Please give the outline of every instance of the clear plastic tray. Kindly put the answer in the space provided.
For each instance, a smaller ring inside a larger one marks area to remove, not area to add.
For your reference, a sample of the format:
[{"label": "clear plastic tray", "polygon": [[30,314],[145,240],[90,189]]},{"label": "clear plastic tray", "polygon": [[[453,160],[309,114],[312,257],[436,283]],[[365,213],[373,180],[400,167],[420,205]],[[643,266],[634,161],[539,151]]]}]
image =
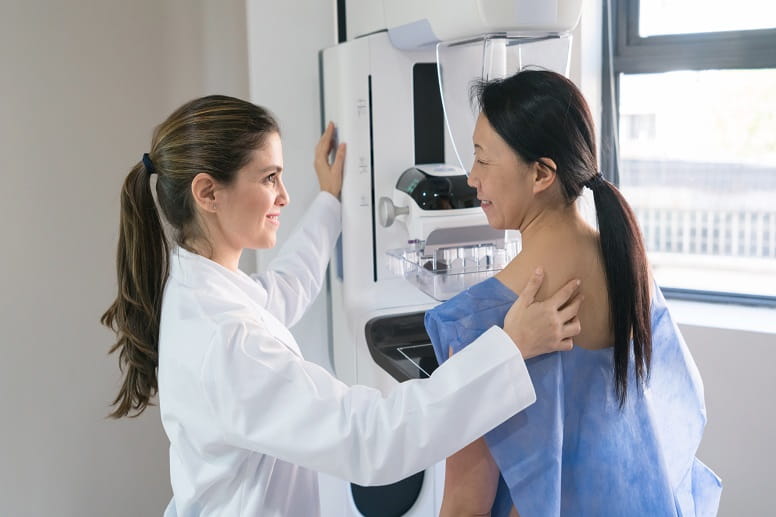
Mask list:
[{"label": "clear plastic tray", "polygon": [[445,301],[471,286],[483,281],[502,269],[516,256],[520,248],[520,240],[508,240],[499,245],[490,243],[450,247],[443,247],[427,250],[422,241],[412,243],[408,248],[387,250],[388,265],[392,273],[402,276],[430,296],[440,301]]}]

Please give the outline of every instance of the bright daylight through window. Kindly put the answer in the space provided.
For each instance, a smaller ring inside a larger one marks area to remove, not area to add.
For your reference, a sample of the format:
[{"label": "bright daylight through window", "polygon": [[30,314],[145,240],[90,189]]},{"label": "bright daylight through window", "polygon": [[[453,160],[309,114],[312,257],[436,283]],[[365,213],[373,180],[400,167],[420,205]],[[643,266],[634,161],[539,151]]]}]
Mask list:
[{"label": "bright daylight through window", "polygon": [[639,35],[644,37],[673,34],[682,34],[761,29],[776,27],[776,8],[771,0],[737,0],[733,3],[729,0],[645,0],[640,2],[639,19]]},{"label": "bright daylight through window", "polygon": [[[619,148],[619,186],[638,216],[655,276],[662,287],[680,290],[739,294],[762,298],[776,297],[776,67],[746,60],[747,53],[736,50],[726,58],[703,46],[717,44],[724,50],[724,38],[732,37],[730,32],[717,32],[718,41],[710,34],[693,34],[711,31],[737,31],[738,35],[765,34],[772,39],[772,52],[776,57],[776,35],[773,30],[747,30],[776,28],[776,3],[744,0],[733,10],[729,2],[685,0],[619,2],[617,29],[638,27],[638,38],[619,37],[614,62]],[[627,9],[637,9],[638,20]]]},{"label": "bright daylight through window", "polygon": [[743,290],[755,294],[776,295],[776,93],[776,70],[711,70],[670,72],[661,74],[624,75],[620,80],[620,183],[622,191],[632,205],[640,222],[654,271],[662,285],[704,290],[731,291]]}]

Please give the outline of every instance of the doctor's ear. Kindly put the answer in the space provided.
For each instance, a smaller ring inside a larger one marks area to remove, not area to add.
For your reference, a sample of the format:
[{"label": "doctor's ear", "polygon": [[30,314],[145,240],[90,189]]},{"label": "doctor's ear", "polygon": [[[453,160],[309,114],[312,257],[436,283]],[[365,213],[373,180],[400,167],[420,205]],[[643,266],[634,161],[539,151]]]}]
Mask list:
[{"label": "doctor's ear", "polygon": [[218,184],[208,173],[198,173],[191,182],[191,190],[194,201],[199,208],[205,212],[215,212],[217,208],[216,199],[216,192],[218,188]]},{"label": "doctor's ear", "polygon": [[553,185],[557,177],[557,167],[555,162],[549,158],[542,157],[538,159],[533,163],[534,171],[534,186],[533,191],[535,195],[546,190]]}]

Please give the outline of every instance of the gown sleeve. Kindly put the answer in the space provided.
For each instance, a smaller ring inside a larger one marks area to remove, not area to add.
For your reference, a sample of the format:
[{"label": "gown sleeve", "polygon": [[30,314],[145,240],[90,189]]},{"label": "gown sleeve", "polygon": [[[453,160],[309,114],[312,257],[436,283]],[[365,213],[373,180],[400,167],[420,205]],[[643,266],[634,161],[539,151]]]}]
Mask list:
[{"label": "gown sleeve", "polygon": [[277,256],[270,262],[266,271],[252,276],[266,291],[265,308],[287,327],[293,326],[301,317],[320,291],[324,281],[327,266],[332,249],[341,230],[341,204],[335,197],[326,192],[320,192],[317,196],[292,234],[281,248]]},{"label": "gown sleeve", "polygon": [[226,442],[238,447],[269,455],[284,461],[366,485],[391,483],[420,471],[450,455],[535,401],[534,390],[523,359],[509,337],[499,327],[493,327],[474,343],[447,361],[428,379],[412,380],[399,384],[385,397],[376,389],[363,386],[347,386],[316,365],[294,354],[258,323],[235,322],[212,339],[201,377],[205,397]]}]

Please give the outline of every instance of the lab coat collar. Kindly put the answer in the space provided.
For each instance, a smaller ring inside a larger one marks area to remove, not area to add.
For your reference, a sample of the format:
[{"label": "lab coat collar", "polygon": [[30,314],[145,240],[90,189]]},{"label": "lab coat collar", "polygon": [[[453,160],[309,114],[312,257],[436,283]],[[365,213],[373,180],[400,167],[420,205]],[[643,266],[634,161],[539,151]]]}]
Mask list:
[{"label": "lab coat collar", "polygon": [[266,292],[242,271],[232,271],[214,261],[180,247],[175,247],[171,254],[171,267],[170,274],[180,282],[188,287],[196,289],[209,287],[215,278],[233,285],[250,297],[253,303],[262,304],[266,299]]},{"label": "lab coat collar", "polygon": [[290,350],[297,356],[303,359],[300,348],[290,332],[280,321],[265,308],[267,297],[267,292],[260,284],[242,271],[232,271],[214,261],[178,246],[174,248],[171,254],[170,276],[183,285],[192,289],[208,292],[223,288],[224,284],[234,288],[228,294],[229,298],[242,298],[242,302],[248,307],[253,308],[252,312],[269,331],[274,338]]}]

